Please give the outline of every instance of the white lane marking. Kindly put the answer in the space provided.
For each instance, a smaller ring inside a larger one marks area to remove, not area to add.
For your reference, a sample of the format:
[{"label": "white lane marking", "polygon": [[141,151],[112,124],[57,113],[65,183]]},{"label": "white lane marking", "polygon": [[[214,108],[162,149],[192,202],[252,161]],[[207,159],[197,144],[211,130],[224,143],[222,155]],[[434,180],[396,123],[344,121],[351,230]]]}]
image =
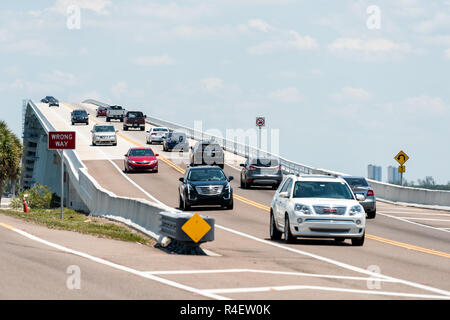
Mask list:
[{"label": "white lane marking", "polygon": [[405,280],[399,279],[381,274],[376,273],[354,266],[341,262],[314,254],[278,244],[278,243],[258,238],[254,236],[215,224],[216,227],[229,232],[272,246],[276,247],[305,256],[306,256],[325,262],[353,271],[364,274],[374,277],[384,278],[385,279],[394,280],[400,283],[427,291],[438,293],[444,295],[450,296],[450,292],[440,289],[416,283]]},{"label": "white lane marking", "polygon": [[399,217],[399,218],[411,220],[416,220],[431,221],[448,222],[450,222],[450,219],[441,219],[427,218],[411,217]]},{"label": "white lane marking", "polygon": [[297,285],[292,285],[288,286],[261,287],[239,288],[210,289],[204,289],[204,291],[212,293],[221,294],[240,293],[263,292],[277,291],[300,290],[317,290],[328,291],[365,294],[372,295],[382,295],[400,297],[416,298],[431,299],[443,299],[447,300],[450,299],[448,296],[430,295],[415,294],[398,292],[391,292],[372,290],[365,290],[353,289],[330,287],[317,286]]},{"label": "white lane marking", "polygon": [[173,275],[196,274],[204,274],[227,273],[252,273],[273,274],[280,275],[297,276],[304,277],[327,278],[333,279],[354,280],[363,281],[374,280],[382,282],[398,283],[398,281],[396,280],[385,279],[381,278],[369,277],[339,276],[333,275],[317,274],[297,272],[274,271],[270,270],[246,269],[213,269],[209,270],[180,270],[158,271],[148,271],[145,273],[156,275]]},{"label": "white lane marking", "polygon": [[417,212],[411,211],[413,212],[403,211],[399,212],[395,211],[389,211],[383,210],[380,212],[390,214],[407,214],[416,215],[433,216],[450,216],[450,214],[443,213],[439,213],[421,212]]},{"label": "white lane marking", "polygon": [[448,232],[450,232],[450,230],[446,230],[441,228],[434,227],[422,224],[412,221],[395,216],[380,212],[377,212],[377,214],[384,216],[402,221],[408,223],[413,224],[418,226],[427,228],[439,231]]},{"label": "white lane marking", "polygon": [[231,299],[212,293],[204,292],[203,290],[184,285],[173,281],[162,278],[128,267],[111,262],[104,259],[100,258],[78,251],[53,243],[30,234],[26,232],[10,226],[8,226],[8,229],[20,234],[25,237],[29,239],[43,244],[54,248],[58,250],[76,255],[101,264],[123,271],[145,278],[153,280],[164,284],[173,287],[190,292],[214,299],[221,300],[231,300]]}]

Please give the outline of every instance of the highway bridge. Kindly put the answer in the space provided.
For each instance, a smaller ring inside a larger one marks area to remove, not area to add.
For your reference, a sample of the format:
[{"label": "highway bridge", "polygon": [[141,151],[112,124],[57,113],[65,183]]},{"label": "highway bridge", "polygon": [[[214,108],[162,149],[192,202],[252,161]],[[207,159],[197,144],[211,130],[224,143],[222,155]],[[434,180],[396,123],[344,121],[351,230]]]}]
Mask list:
[{"label": "highway bridge", "polygon": [[[215,218],[215,240],[201,245],[206,255],[171,254],[160,248],[97,238],[69,232],[51,230],[2,216],[0,218],[1,233],[0,268],[12,275],[2,280],[1,298],[49,298],[188,299],[450,299],[450,213],[442,202],[442,211],[421,206],[409,206],[377,201],[377,218],[367,221],[366,241],[363,247],[321,239],[300,239],[292,244],[269,240],[269,218],[270,204],[275,191],[266,188],[242,189],[239,185],[240,164],[245,160],[242,156],[226,151],[224,173],[238,178],[232,181],[234,192],[234,210],[202,208],[191,211]],[[55,152],[46,151],[45,131],[50,128],[63,131],[77,131],[76,152],[65,154],[68,167],[66,178],[66,206],[89,212],[96,215],[113,215],[95,202],[113,199],[116,205],[110,207],[111,213],[117,211],[120,201],[138,201],[162,211],[176,211],[178,204],[177,186],[187,166],[178,161],[180,155],[163,151],[160,145],[151,146],[159,155],[159,173],[124,174],[124,155],[130,147],[146,146],[146,132],[122,130],[122,122],[109,122],[119,130],[117,147],[91,146],[91,129],[93,124],[104,123],[106,119],[94,117],[97,105],[90,103],[60,103],[60,108],[50,107],[46,104],[25,101],[25,138],[32,142],[29,157],[39,158],[31,169],[27,182],[40,181],[58,191],[58,158]],[[65,286],[66,268],[70,265],[78,265],[82,272],[82,290],[68,290]],[[87,109],[90,114],[90,126],[71,125],[69,112],[79,108]],[[97,189],[110,196],[97,200],[94,196]],[[19,273],[25,275],[19,283],[13,281]],[[148,232],[158,238],[157,230],[149,227]],[[93,182],[80,185],[80,180]],[[146,131],[153,126],[147,122]],[[132,211],[136,207],[129,207],[124,210]]]}]

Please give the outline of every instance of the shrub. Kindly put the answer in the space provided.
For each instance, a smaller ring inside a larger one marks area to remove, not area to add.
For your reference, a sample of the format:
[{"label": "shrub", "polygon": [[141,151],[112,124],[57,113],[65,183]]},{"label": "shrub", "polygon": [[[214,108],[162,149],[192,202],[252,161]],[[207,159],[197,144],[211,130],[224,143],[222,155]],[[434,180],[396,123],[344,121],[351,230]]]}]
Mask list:
[{"label": "shrub", "polygon": [[12,199],[11,206],[16,209],[22,208],[23,202],[23,198],[26,193],[27,195],[27,203],[30,208],[37,209],[50,209],[52,204],[53,195],[50,191],[48,187],[40,184],[41,183],[36,183],[32,188],[21,193],[16,197]]}]

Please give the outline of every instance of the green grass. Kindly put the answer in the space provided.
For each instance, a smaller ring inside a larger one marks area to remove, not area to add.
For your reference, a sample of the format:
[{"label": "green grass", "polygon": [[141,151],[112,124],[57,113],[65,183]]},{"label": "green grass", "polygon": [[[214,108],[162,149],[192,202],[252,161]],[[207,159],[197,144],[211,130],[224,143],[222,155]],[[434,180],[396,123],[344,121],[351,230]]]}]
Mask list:
[{"label": "green grass", "polygon": [[20,211],[0,209],[0,213],[25,220],[26,221],[43,225],[51,229],[55,229],[73,231],[85,234],[95,235],[102,238],[106,238],[132,242],[137,242],[146,245],[152,245],[156,242],[154,240],[139,233],[128,227],[118,223],[112,222],[106,219],[88,216],[70,209],[64,209],[64,219],[60,220],[60,209],[53,209],[49,210],[45,209],[32,209],[28,214]]}]

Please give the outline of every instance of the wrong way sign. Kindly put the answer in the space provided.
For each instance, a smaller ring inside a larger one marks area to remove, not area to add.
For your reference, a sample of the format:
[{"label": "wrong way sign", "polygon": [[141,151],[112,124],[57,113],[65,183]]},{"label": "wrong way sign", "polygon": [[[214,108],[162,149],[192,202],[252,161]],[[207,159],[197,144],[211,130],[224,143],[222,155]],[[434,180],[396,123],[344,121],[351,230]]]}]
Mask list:
[{"label": "wrong way sign", "polygon": [[48,150],[56,150],[75,149],[76,141],[76,133],[72,131],[52,131],[54,132],[49,132],[48,137]]}]

